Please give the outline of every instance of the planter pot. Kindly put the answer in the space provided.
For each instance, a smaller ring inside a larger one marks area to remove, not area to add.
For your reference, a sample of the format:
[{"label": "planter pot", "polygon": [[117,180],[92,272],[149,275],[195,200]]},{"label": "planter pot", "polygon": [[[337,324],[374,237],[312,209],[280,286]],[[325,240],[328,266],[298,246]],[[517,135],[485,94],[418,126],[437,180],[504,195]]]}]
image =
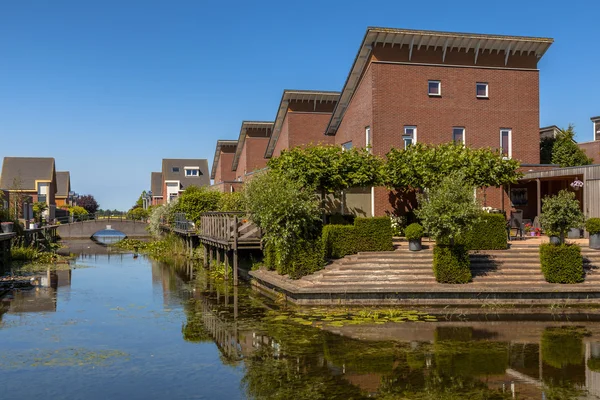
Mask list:
[{"label": "planter pot", "polygon": [[6,224],[2,224],[1,227],[2,233],[9,233],[13,232],[13,223],[8,223]]},{"label": "planter pot", "polygon": [[590,234],[589,237],[589,246],[591,249],[600,250],[600,233],[595,233],[597,234]]},{"label": "planter pot", "polygon": [[572,228],[568,233],[568,238],[571,239],[579,239],[581,236],[581,230],[578,228]]},{"label": "planter pot", "polygon": [[560,237],[558,236],[550,236],[549,239],[551,244],[556,245],[560,245]]},{"label": "planter pot", "polygon": [[417,240],[409,240],[409,250],[412,251],[420,251],[422,248],[421,238]]},{"label": "planter pot", "polygon": [[529,235],[533,237],[537,235],[536,234],[535,232],[530,232]]}]

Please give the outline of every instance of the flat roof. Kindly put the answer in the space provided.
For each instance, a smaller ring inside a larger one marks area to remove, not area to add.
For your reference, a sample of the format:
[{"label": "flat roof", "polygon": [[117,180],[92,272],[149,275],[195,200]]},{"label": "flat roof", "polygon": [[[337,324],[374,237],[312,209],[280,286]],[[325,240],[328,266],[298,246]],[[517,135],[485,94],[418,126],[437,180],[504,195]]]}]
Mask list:
[{"label": "flat roof", "polygon": [[233,171],[237,170],[238,165],[241,152],[245,144],[246,133],[248,129],[273,129],[273,122],[265,121],[243,121],[242,124],[239,137],[237,141],[237,146],[232,165],[232,169]]},{"label": "flat roof", "polygon": [[339,125],[369,61],[369,57],[373,47],[377,44],[381,44],[401,47],[407,45],[410,49],[409,61],[414,46],[419,49],[423,46],[443,49],[444,55],[448,51],[465,49],[467,51],[475,49],[475,64],[479,53],[486,50],[500,52],[505,52],[507,61],[510,54],[528,54],[533,53],[540,59],[553,42],[552,38],[465,33],[375,27],[368,27],[343,88],[339,101],[335,108],[325,133],[329,135],[335,135]]},{"label": "flat roof", "polygon": [[210,178],[215,179],[218,162],[219,161],[222,147],[227,146],[237,146],[238,141],[236,140],[217,140],[217,142],[211,170],[211,174]]},{"label": "flat roof", "polygon": [[286,89],[283,92],[275,120],[272,134],[265,152],[265,158],[271,158],[278,139],[281,132],[282,125],[288,110],[290,100],[291,101],[313,101],[315,104],[325,102],[337,102],[341,93],[336,91],[299,90]]}]

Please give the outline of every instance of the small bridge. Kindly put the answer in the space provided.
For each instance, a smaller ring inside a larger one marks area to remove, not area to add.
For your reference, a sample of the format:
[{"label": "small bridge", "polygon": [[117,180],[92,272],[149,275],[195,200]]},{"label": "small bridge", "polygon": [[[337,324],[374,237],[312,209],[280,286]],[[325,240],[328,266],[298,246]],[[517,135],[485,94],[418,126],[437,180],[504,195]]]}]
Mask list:
[{"label": "small bridge", "polygon": [[144,221],[129,219],[125,217],[112,217],[90,216],[84,220],[62,223],[57,227],[57,232],[61,239],[77,239],[90,238],[99,231],[110,229],[121,232],[129,238],[137,238],[151,236],[147,230],[148,223]]}]

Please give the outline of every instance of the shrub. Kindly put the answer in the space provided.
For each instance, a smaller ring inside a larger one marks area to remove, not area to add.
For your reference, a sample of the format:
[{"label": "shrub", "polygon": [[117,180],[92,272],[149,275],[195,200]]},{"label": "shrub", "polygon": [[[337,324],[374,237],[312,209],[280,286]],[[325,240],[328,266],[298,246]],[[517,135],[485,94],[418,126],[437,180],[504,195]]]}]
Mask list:
[{"label": "shrub", "polygon": [[[286,259],[281,258],[277,265],[277,270],[279,274],[287,274],[292,279],[297,279],[303,276],[311,274],[323,268],[324,264],[324,259],[323,244],[320,238],[309,240],[302,239],[298,240]],[[278,253],[277,257],[282,257]]]},{"label": "shrub", "polygon": [[266,243],[263,249],[263,261],[265,266],[270,270],[275,270],[276,268],[277,263],[276,256],[276,250],[274,245]]},{"label": "shrub", "polygon": [[438,244],[434,247],[433,256],[434,254],[433,265],[433,269],[436,280],[441,283],[466,283],[470,282],[472,277],[470,267],[470,261],[468,252],[465,246],[460,245],[448,246]]},{"label": "shrub", "polygon": [[405,236],[407,240],[418,240],[422,238],[424,234],[424,230],[422,226],[420,224],[416,223],[411,223],[405,230]]},{"label": "shrub", "polygon": [[200,226],[201,213],[213,211],[217,211],[218,209],[221,198],[221,193],[204,187],[189,186],[179,197],[175,205],[171,207],[171,214],[178,213],[184,213],[187,219],[194,222],[196,226]]},{"label": "shrub", "polygon": [[478,222],[476,222],[464,236],[464,245],[470,250],[499,250],[507,248],[507,241],[506,220],[503,214],[498,214],[482,213]]},{"label": "shrub", "polygon": [[591,358],[587,360],[587,365],[589,369],[595,372],[600,372],[600,358]]},{"label": "shrub", "polygon": [[357,247],[355,229],[354,225],[327,225],[323,227],[323,232],[322,237],[324,248],[326,258],[341,258],[347,255],[354,254],[357,252]]},{"label": "shrub", "polygon": [[149,217],[150,213],[151,212],[147,209],[142,208],[138,207],[139,208],[134,208],[128,211],[127,216],[129,218],[135,220],[143,220]]},{"label": "shrub", "polygon": [[246,208],[244,200],[244,196],[242,192],[231,192],[229,193],[222,193],[219,201],[218,210],[222,212],[234,212],[245,211]]},{"label": "shrub", "polygon": [[543,229],[546,231],[560,232],[561,241],[564,241],[565,233],[572,228],[580,228],[583,224],[584,218],[580,208],[579,201],[575,199],[575,194],[566,190],[562,190],[555,196],[547,196],[542,201],[542,212],[540,216],[540,221]]},{"label": "shrub", "polygon": [[596,234],[600,233],[600,218],[590,218],[585,222],[585,227],[586,229],[589,234]]},{"label": "shrub", "polygon": [[389,217],[381,217],[365,218],[361,217],[355,219],[354,224],[357,244],[356,249],[357,252],[364,251],[392,251],[394,248],[392,238],[392,230]]},{"label": "shrub", "polygon": [[580,247],[574,244],[569,244],[553,245],[549,243],[545,243],[540,246],[540,257],[542,272],[546,280],[551,283],[577,283],[582,281],[584,272],[583,267],[583,260]]}]

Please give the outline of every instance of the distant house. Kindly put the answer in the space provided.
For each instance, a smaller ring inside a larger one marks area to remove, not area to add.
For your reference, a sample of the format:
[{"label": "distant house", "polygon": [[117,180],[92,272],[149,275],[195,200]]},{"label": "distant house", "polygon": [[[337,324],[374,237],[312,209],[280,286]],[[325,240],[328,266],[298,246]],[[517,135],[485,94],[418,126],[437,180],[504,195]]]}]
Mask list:
[{"label": "distant house", "polygon": [[334,109],[340,96],[340,92],[305,90],[284,90],[276,116],[273,129],[264,157],[269,158],[279,156],[283,150],[303,145],[314,144],[333,144],[335,140],[332,136],[325,136],[324,132],[331,118]]},{"label": "distant house", "polygon": [[211,171],[211,178],[213,181],[212,189],[224,192],[235,192],[240,185],[236,178],[236,171],[231,168],[236,151],[238,142],[237,140],[218,140],[217,143]]},{"label": "distant house", "polygon": [[2,170],[0,174],[0,187],[9,193],[9,203],[17,196],[22,200],[25,196],[33,202],[45,202],[48,206],[48,217],[53,220],[56,203],[57,181],[54,158],[14,157],[5,157],[3,161]]},{"label": "distant house", "polygon": [[162,195],[163,197],[162,204],[170,203],[174,199],[189,186],[210,186],[210,180],[208,162],[206,159],[162,159]]},{"label": "distant house", "polygon": [[540,134],[540,140],[547,138],[555,138],[560,131],[559,127],[555,125],[551,125],[553,126],[544,127],[540,128],[539,132]]},{"label": "distant house", "polygon": [[151,204],[154,205],[163,204],[163,189],[162,172],[151,172],[151,189],[152,195]]},{"label": "distant house", "polygon": [[600,116],[592,117],[591,120],[593,124],[593,140],[589,142],[585,142],[579,143],[579,147],[586,153],[586,155],[594,160],[594,163],[600,163]]},{"label": "distant house", "polygon": [[235,179],[238,181],[244,181],[246,175],[251,173],[257,170],[265,168],[267,160],[263,158],[273,130],[273,122],[257,121],[243,121],[241,127],[239,136],[231,167],[232,171],[235,171]]},{"label": "distant house", "polygon": [[62,206],[68,205],[69,193],[71,191],[70,176],[70,171],[57,171],[56,174],[56,178],[57,190],[55,198],[57,208]]}]

